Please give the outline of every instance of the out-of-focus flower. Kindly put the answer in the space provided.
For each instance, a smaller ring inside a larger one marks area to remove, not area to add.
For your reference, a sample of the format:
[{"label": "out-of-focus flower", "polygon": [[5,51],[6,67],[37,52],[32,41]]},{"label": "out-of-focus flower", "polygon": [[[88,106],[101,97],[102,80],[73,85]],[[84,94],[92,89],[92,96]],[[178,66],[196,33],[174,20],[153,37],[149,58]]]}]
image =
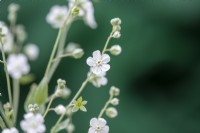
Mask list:
[{"label": "out-of-focus flower", "polygon": [[99,119],[95,118],[93,118],[90,120],[90,124],[91,128],[90,126],[88,133],[108,133],[109,131],[109,126],[107,126],[107,124],[106,120],[102,118],[97,118]]},{"label": "out-of-focus flower", "polygon": [[80,48],[80,45],[76,43],[72,42],[70,42],[65,49],[66,54],[67,53],[71,53],[74,52],[75,49]]},{"label": "out-of-focus flower", "polygon": [[112,36],[112,37],[117,39],[121,37],[121,33],[118,31],[114,32],[114,34]]},{"label": "out-of-focus flower", "polygon": [[19,10],[20,6],[19,5],[15,3],[11,3],[8,7],[8,11],[12,13],[17,12]]},{"label": "out-of-focus flower", "polygon": [[24,47],[24,52],[30,60],[36,60],[38,58],[39,54],[39,49],[37,45],[33,44],[29,44]]},{"label": "out-of-focus flower", "polygon": [[106,76],[106,72],[103,72],[97,75],[95,74],[91,75],[91,71],[90,73],[89,71],[88,76],[91,76],[89,80],[95,87],[100,88],[102,86],[106,85],[108,81],[106,77],[104,76]]},{"label": "out-of-focus flower", "polygon": [[13,55],[9,55],[7,61],[7,63],[8,71],[12,78],[13,77],[14,79],[18,79],[23,75],[28,74],[30,70],[30,65],[29,67],[28,61],[26,56],[22,54],[11,54]]},{"label": "out-of-focus flower", "polygon": [[[0,27],[2,30],[2,32],[1,33],[5,35],[2,39],[3,46],[4,48],[4,52],[8,53],[12,51],[13,47],[13,36],[8,29],[8,28],[4,22],[0,21]],[[0,48],[1,50],[1,46]]]},{"label": "out-of-focus flower", "polygon": [[24,26],[22,25],[17,25],[15,31],[17,39],[19,42],[19,43],[23,43],[26,39],[27,38],[27,34]]},{"label": "out-of-focus flower", "polygon": [[76,59],[77,59],[81,58],[84,54],[84,53],[83,49],[79,48],[75,49],[72,53],[72,56]]},{"label": "out-of-focus flower", "polygon": [[76,101],[74,101],[73,106],[74,104],[72,111],[72,112],[76,112],[80,109],[82,111],[86,112],[87,111],[85,107],[85,106],[87,103],[87,101],[83,101],[82,97],[81,97]]},{"label": "out-of-focus flower", "polygon": [[62,105],[58,105],[55,109],[56,114],[61,115],[65,114],[66,112],[66,108]]},{"label": "out-of-focus flower", "polygon": [[17,129],[16,128],[12,128],[10,129],[5,129],[1,132],[4,133],[19,133]]},{"label": "out-of-focus flower", "polygon": [[47,16],[46,19],[47,22],[52,25],[53,28],[57,28],[56,29],[61,27],[64,23],[66,19],[68,10],[67,6],[62,6],[57,5],[53,6],[50,10],[50,11]]},{"label": "out-of-focus flower", "polygon": [[116,56],[120,54],[121,54],[122,49],[120,45],[113,45],[110,49],[111,54]]},{"label": "out-of-focus flower", "polygon": [[87,60],[87,64],[91,67],[91,71],[95,74],[98,75],[102,73],[103,72],[105,72],[109,70],[110,69],[110,65],[106,63],[109,63],[110,61],[110,56],[107,54],[103,54],[102,56],[99,50],[96,51],[93,52],[93,57],[89,57]]},{"label": "out-of-focus flower", "polygon": [[21,121],[20,125],[23,131],[29,133],[44,133],[46,130],[46,128],[44,124],[44,120],[41,114],[37,114],[35,115],[32,113],[28,113],[24,115],[24,120]]},{"label": "out-of-focus flower", "polygon": [[[94,15],[94,8],[92,2],[89,0],[79,0],[78,3],[76,5],[78,6],[75,8],[79,9],[78,15],[79,17],[83,17],[83,18],[85,22],[90,28],[94,29],[98,26],[97,25]],[[71,7],[73,6],[75,2],[77,2],[76,0],[70,0],[69,5]]]},{"label": "out-of-focus flower", "polygon": [[119,105],[119,99],[117,98],[113,98],[110,103],[115,106]]},{"label": "out-of-focus flower", "polygon": [[120,89],[114,86],[113,85],[110,89],[109,93],[111,94],[109,95],[118,96],[119,96],[120,92]]},{"label": "out-of-focus flower", "polygon": [[111,107],[109,107],[106,111],[106,115],[111,118],[113,118],[117,117],[118,113],[116,109],[117,108]]},{"label": "out-of-focus flower", "polygon": [[111,24],[114,26],[122,25],[121,24],[121,19],[119,18],[114,18],[111,20]]}]

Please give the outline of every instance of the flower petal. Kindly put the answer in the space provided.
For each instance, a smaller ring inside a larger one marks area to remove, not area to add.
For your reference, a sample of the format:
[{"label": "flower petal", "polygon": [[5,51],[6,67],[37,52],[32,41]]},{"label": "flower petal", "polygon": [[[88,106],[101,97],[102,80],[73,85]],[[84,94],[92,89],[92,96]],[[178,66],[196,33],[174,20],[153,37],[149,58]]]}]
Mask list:
[{"label": "flower petal", "polygon": [[109,70],[110,69],[110,65],[108,64],[103,64],[101,68],[103,72],[104,71],[105,72]]},{"label": "flower petal", "polygon": [[110,56],[107,54],[103,54],[102,57],[102,63],[106,64],[106,63],[110,62]]},{"label": "flower petal", "polygon": [[86,62],[88,62],[86,63],[90,66],[96,66],[96,63],[92,57],[89,57]]},{"label": "flower petal", "polygon": [[91,70],[94,74],[98,74],[97,75],[101,73],[102,71],[100,67],[92,67]]},{"label": "flower petal", "polygon": [[84,112],[87,112],[87,109],[83,106],[81,106],[80,109],[81,110]]},{"label": "flower petal", "polygon": [[97,118],[92,118],[90,121],[90,126],[95,127],[97,123],[98,119],[97,121]]},{"label": "flower petal", "polygon": [[101,58],[101,54],[99,50],[97,50],[93,52],[93,58],[99,60]]}]

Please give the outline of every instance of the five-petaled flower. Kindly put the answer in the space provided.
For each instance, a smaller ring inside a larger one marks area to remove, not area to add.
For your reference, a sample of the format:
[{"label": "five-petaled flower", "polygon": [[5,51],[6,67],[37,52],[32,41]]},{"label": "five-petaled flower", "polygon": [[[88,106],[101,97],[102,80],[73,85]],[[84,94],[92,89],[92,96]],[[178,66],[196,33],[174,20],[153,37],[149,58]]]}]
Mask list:
[{"label": "five-petaled flower", "polygon": [[74,101],[73,106],[72,112],[76,112],[80,109],[82,111],[86,112],[87,111],[84,105],[88,104],[87,103],[87,101],[83,101],[82,97],[81,97],[76,101]]},{"label": "five-petaled flower", "polygon": [[97,118],[99,119],[95,118],[93,118],[90,120],[90,124],[91,128],[90,126],[88,133],[108,133],[109,131],[109,126],[105,125],[107,124],[106,120],[102,118]]},{"label": "five-petaled flower", "polygon": [[108,54],[104,54],[102,55],[99,50],[93,52],[93,57],[89,57],[87,60],[87,64],[91,67],[91,71],[95,74],[98,75],[102,73],[103,72],[105,72],[109,70],[110,69],[110,65],[106,63],[109,63],[110,61],[110,56]]}]

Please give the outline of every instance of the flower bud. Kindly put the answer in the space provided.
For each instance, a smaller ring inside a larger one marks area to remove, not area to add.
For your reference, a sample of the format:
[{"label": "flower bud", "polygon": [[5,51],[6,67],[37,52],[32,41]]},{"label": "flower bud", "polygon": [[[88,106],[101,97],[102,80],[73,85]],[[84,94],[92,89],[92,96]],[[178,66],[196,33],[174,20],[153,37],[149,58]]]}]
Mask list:
[{"label": "flower bud", "polygon": [[121,26],[119,25],[115,26],[113,26],[113,32],[120,31],[121,31]]},{"label": "flower bud", "polygon": [[75,6],[72,10],[72,15],[75,17],[79,15],[79,11],[81,11],[76,7]]},{"label": "flower bud", "polygon": [[11,109],[11,106],[9,102],[7,102],[7,103],[3,105],[5,111],[6,109],[7,111]]},{"label": "flower bud", "polygon": [[69,132],[67,133],[71,133],[74,132],[75,128],[74,124],[71,123],[67,125],[66,130]]},{"label": "flower bud", "polygon": [[65,114],[66,112],[66,108],[62,105],[58,105],[55,109],[56,114],[61,115]]},{"label": "flower bud", "polygon": [[120,54],[122,50],[121,46],[119,45],[113,45],[110,49],[111,54],[116,56]]},{"label": "flower bud", "polygon": [[33,44],[29,44],[24,47],[24,52],[30,60],[36,60],[38,57],[39,53],[39,49],[37,45]]},{"label": "flower bud", "polygon": [[77,59],[81,58],[84,54],[84,53],[83,49],[79,48],[78,48],[74,50],[72,54],[72,56],[76,59]]},{"label": "flower bud", "polygon": [[8,11],[11,13],[17,12],[19,10],[20,6],[19,5],[15,3],[11,3],[8,7]]},{"label": "flower bud", "polygon": [[114,32],[114,34],[112,36],[112,37],[117,39],[121,37],[121,33],[118,31]]},{"label": "flower bud", "polygon": [[120,92],[120,89],[115,87],[116,86],[112,86],[110,89],[109,93],[111,94],[109,95],[118,96],[119,96]]},{"label": "flower bud", "polygon": [[118,113],[119,112],[115,109],[117,108],[111,107],[106,110],[106,115],[111,118],[113,118],[117,117]]},{"label": "flower bud", "polygon": [[58,79],[57,82],[59,90],[60,89],[64,89],[66,84],[66,81],[61,79]]},{"label": "flower bud", "polygon": [[119,18],[115,18],[111,20],[111,24],[114,26],[122,24],[121,23],[121,19]]},{"label": "flower bud", "polygon": [[119,105],[119,99],[117,98],[113,98],[110,103],[115,106]]},{"label": "flower bud", "polygon": [[65,49],[65,52],[68,53],[72,53],[75,49],[80,48],[79,44],[72,42],[70,42]]}]

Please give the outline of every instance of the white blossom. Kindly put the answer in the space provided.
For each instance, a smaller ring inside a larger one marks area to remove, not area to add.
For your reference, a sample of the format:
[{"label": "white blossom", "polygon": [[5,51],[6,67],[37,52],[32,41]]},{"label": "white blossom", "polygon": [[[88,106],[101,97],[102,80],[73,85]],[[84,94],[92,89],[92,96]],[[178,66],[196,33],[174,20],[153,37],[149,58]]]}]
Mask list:
[{"label": "white blossom", "polygon": [[[8,28],[4,22],[0,21],[0,27],[2,30],[2,34],[6,35],[2,38],[2,39],[4,50],[4,52],[8,53],[12,51],[13,47],[13,36],[10,32]],[[1,50],[1,46],[0,48]]]},{"label": "white blossom", "polygon": [[89,71],[88,76],[92,75],[91,76],[89,80],[95,87],[100,88],[102,86],[106,85],[108,82],[107,78],[104,76],[106,76],[106,72],[103,72],[97,75],[95,74],[91,75],[91,71],[90,73]]},{"label": "white blossom", "polygon": [[21,121],[20,125],[23,131],[27,133],[44,133],[46,130],[46,128],[44,124],[44,120],[41,114],[36,114],[36,115],[32,113],[28,113],[24,115],[24,120]]},{"label": "white blossom", "polygon": [[11,76],[12,77],[16,79],[18,79],[23,75],[28,74],[30,70],[30,65],[29,67],[28,61],[26,56],[22,54],[12,54],[8,56],[7,63],[8,71]]},{"label": "white blossom", "polygon": [[[97,25],[94,15],[94,8],[92,2],[89,0],[80,0],[78,4],[77,5],[78,7],[77,8],[79,9],[79,13],[78,15],[79,17],[83,17],[83,18],[85,22],[90,28],[94,29],[98,26]],[[69,5],[71,7],[75,4],[73,3],[77,0],[70,0]]]},{"label": "white blossom", "polygon": [[106,63],[109,63],[110,61],[110,56],[107,54],[103,54],[102,56],[99,50],[96,51],[93,52],[93,57],[89,57],[87,60],[87,64],[91,67],[91,71],[95,74],[98,75],[102,73],[103,72],[105,72],[109,70],[110,69],[110,65]]},{"label": "white blossom", "polygon": [[17,129],[16,128],[12,128],[10,129],[5,129],[1,132],[4,133],[19,133]]},{"label": "white blossom", "polygon": [[62,105],[58,105],[55,109],[56,114],[61,115],[65,114],[66,112],[66,108]]},{"label": "white blossom", "polygon": [[38,58],[39,54],[39,49],[37,45],[33,44],[29,44],[24,47],[24,52],[30,60],[36,60]]},{"label": "white blossom", "polygon": [[90,124],[91,128],[90,126],[88,133],[108,133],[109,131],[109,126],[105,125],[107,124],[106,120],[102,118],[97,118],[99,119],[95,118],[93,118],[90,120]]},{"label": "white blossom", "polygon": [[117,117],[118,113],[119,112],[115,109],[117,108],[111,107],[109,107],[106,111],[106,115],[111,118],[113,118]]},{"label": "white blossom", "polygon": [[53,28],[57,28],[56,29],[61,27],[64,23],[66,19],[68,10],[67,6],[62,6],[57,5],[53,6],[50,10],[50,11],[47,16],[46,19],[47,22],[52,25]]},{"label": "white blossom", "polygon": [[110,49],[111,54],[112,54],[116,56],[120,54],[121,54],[122,49],[120,45],[113,45]]}]

